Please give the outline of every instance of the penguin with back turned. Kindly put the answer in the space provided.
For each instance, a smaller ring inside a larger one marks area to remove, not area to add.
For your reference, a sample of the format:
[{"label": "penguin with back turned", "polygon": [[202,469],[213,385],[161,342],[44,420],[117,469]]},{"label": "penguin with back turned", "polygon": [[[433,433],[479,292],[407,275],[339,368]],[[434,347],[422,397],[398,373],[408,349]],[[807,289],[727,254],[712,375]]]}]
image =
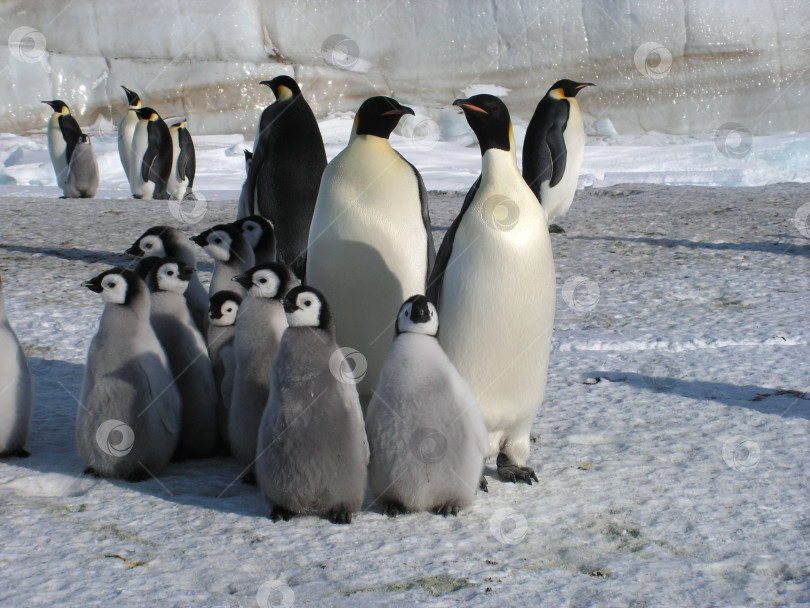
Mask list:
[{"label": "penguin with back turned", "polygon": [[442,321],[440,342],[452,363],[469,383],[481,407],[489,438],[489,456],[497,455],[498,474],[505,480],[530,482],[537,477],[528,465],[530,430],[544,396],[550,352],[555,306],[555,273],[546,213],[518,171],[511,120],[505,104],[495,96],[483,94],[454,101],[454,105],[461,107],[478,140],[482,156],[482,172],[468,193],[459,214],[444,237],[429,284],[428,298],[437,305]]},{"label": "penguin with back turned", "polygon": [[[523,147],[523,177],[545,209],[550,221],[565,214],[569,208],[575,195],[585,144],[584,122],[575,96],[584,88],[596,85],[564,79],[554,84],[538,104],[527,129]],[[560,233],[565,231],[553,224],[549,231]]]},{"label": "penguin with back turned", "polygon": [[76,119],[71,115],[69,107],[61,100],[42,101],[42,103],[50,105],[54,112],[48,121],[47,137],[49,153],[56,176],[57,185],[64,191],[67,183],[69,165],[75,148],[83,133]]},{"label": "penguin with back turned", "polygon": [[185,119],[184,119],[169,126],[172,149],[172,166],[168,181],[167,188],[170,197],[176,200],[182,200],[193,197],[192,189],[196,170],[196,161],[195,150],[191,136],[187,128]]},{"label": "penguin with back turned", "polygon": [[99,169],[97,161],[89,136],[82,134],[76,144],[68,166],[68,176],[64,191],[65,198],[92,198],[96,195],[99,184]]},{"label": "penguin with back turned", "polygon": [[131,162],[132,142],[135,128],[139,120],[136,111],[142,107],[142,102],[138,94],[122,85],[127,98],[128,108],[124,116],[118,126],[118,136],[117,134],[119,157],[131,187]]},{"label": "penguin with back turned", "polygon": [[172,147],[171,136],[167,125],[153,108],[144,107],[135,111],[139,120],[135,127],[132,142],[130,162],[130,174],[133,197],[137,199],[169,199],[169,194],[167,189],[172,167]]},{"label": "penguin with back turned", "polygon": [[258,134],[244,189],[247,198],[246,209],[248,215],[258,214],[272,222],[276,231],[278,260],[290,266],[295,274],[303,280],[306,267],[307,242],[322,173],[327,164],[322,137],[316,119],[294,79],[285,74],[261,83],[271,88],[277,100],[265,109],[261,115]]}]

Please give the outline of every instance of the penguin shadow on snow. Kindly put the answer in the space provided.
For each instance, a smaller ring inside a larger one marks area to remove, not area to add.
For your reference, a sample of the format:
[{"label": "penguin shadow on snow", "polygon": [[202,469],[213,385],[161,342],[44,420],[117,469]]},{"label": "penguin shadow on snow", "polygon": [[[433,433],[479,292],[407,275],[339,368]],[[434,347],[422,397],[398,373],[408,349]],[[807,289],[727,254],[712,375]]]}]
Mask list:
[{"label": "penguin shadow on snow", "polygon": [[13,252],[24,253],[31,255],[36,254],[41,254],[46,256],[58,258],[69,261],[78,261],[90,263],[104,263],[113,266],[126,266],[132,263],[132,257],[124,254],[110,251],[99,251],[75,248],[35,247],[31,246],[0,244],[0,248]]},{"label": "penguin shadow on snow", "polygon": [[716,243],[701,241],[693,241],[685,239],[676,239],[641,237],[618,237],[596,236],[568,236],[569,240],[575,239],[599,241],[636,243],[669,248],[683,247],[690,249],[706,249],[722,251],[744,251],[805,256],[810,256],[810,245],[796,245],[792,243],[782,243],[775,241],[759,241],[743,243],[728,243],[722,242]]},{"label": "penguin shadow on snow", "polygon": [[606,380],[610,382],[625,382],[633,386],[654,392],[671,393],[699,401],[714,401],[728,406],[743,407],[765,414],[772,414],[789,418],[799,418],[810,419],[810,394],[798,390],[769,388],[753,385],[741,385],[719,382],[684,380],[668,377],[651,376],[633,372],[593,371],[584,376],[599,381]]}]

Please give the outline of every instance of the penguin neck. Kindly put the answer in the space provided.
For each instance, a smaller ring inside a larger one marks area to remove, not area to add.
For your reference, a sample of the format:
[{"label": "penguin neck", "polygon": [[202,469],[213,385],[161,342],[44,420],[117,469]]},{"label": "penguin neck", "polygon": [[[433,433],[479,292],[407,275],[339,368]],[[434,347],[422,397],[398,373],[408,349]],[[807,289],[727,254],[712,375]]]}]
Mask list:
[{"label": "penguin neck", "polygon": [[493,148],[486,150],[482,157],[482,181],[486,180],[496,174],[502,174],[505,172],[510,172],[519,176],[520,174],[517,164],[515,151],[514,153],[514,148],[509,151]]},{"label": "penguin neck", "polygon": [[349,142],[349,146],[355,145],[356,146],[370,147],[379,150],[393,150],[393,149],[388,138],[384,138],[369,134],[364,134],[358,135],[355,128],[352,132]]},{"label": "penguin neck", "polygon": [[144,328],[150,327],[149,323],[150,307],[149,299],[143,294],[139,294],[127,305],[109,303],[105,304],[100,323],[102,328],[109,324],[114,328],[126,327],[132,324],[135,334]]}]

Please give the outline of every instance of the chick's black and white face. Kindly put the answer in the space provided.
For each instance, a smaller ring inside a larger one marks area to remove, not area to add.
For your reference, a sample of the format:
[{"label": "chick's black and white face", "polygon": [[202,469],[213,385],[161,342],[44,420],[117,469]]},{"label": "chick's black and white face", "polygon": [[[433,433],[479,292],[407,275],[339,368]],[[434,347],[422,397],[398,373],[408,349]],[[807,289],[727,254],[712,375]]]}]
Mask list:
[{"label": "chick's black and white face", "polygon": [[162,258],[167,256],[164,244],[161,238],[155,235],[147,235],[138,241],[138,246],[145,257],[158,257]]},{"label": "chick's black and white face", "polygon": [[260,269],[253,273],[251,278],[252,282],[252,286],[249,291],[250,295],[257,297],[268,298],[273,298],[277,296],[281,283],[279,276],[271,270],[267,269]]},{"label": "chick's black and white face", "polygon": [[232,238],[225,230],[214,230],[207,237],[207,244],[204,249],[215,259],[224,262],[229,262],[231,255],[231,250]]},{"label": "chick's black and white face", "polygon": [[318,327],[320,324],[320,317],[322,305],[321,301],[316,294],[308,291],[304,291],[297,294],[295,302],[297,308],[286,314],[289,327]]},{"label": "chick's black and white face", "polygon": [[209,315],[210,324],[217,326],[230,326],[235,325],[239,308],[239,304],[232,300],[226,300],[221,305],[219,311],[220,315],[216,317],[210,314]]},{"label": "chick's black and white face", "polygon": [[157,269],[157,280],[158,288],[163,291],[168,291],[180,294],[184,293],[188,286],[188,280],[184,280],[181,276],[180,270],[178,264],[172,262],[163,264]]},{"label": "chick's black and white face", "polygon": [[102,279],[101,284],[102,290],[101,295],[102,299],[105,303],[120,304],[124,304],[126,300],[128,285],[127,280],[121,274],[108,274]]},{"label": "chick's black and white face", "polygon": [[241,227],[242,233],[250,245],[251,249],[255,249],[263,235],[263,230],[259,223],[250,220],[244,222]]},{"label": "chick's black and white face", "polygon": [[437,335],[439,327],[438,315],[435,306],[423,297],[421,297],[414,301],[407,302],[401,307],[397,321],[397,329],[398,333],[413,333],[433,336]]}]

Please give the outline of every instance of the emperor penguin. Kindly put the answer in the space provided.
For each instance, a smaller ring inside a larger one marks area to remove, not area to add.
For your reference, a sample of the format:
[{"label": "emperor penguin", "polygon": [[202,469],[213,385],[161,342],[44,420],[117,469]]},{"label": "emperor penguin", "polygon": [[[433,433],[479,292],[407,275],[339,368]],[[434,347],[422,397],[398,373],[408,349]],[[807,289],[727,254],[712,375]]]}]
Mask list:
[{"label": "emperor penguin", "polygon": [[[153,226],[144,232],[125,253],[139,257],[175,257],[196,270],[195,248],[191,245],[187,236],[181,231],[169,226]],[[208,294],[200,282],[196,272],[192,276],[184,295],[187,305],[196,325],[201,332],[205,332],[207,327]]]},{"label": "emperor penguin", "polygon": [[82,134],[76,144],[68,166],[68,177],[64,192],[65,198],[94,198],[97,192],[99,184],[99,169],[96,157],[88,135]]},{"label": "emperor penguin", "polygon": [[403,301],[413,293],[423,293],[435,256],[429,214],[427,193],[419,171],[390,146],[388,138],[402,116],[415,113],[392,98],[379,96],[366,100],[357,111],[349,144],[329,164],[324,172],[309,236],[306,282],[321,290],[329,301],[334,316],[338,343],[358,351],[366,359],[366,373],[357,387],[364,405],[368,403],[394,335],[394,320]]},{"label": "emperor penguin", "polygon": [[4,301],[2,276],[0,278],[0,457],[26,457],[30,455],[25,449],[33,406],[33,390],[32,377],[21,345],[8,319]]},{"label": "emperor penguin", "polygon": [[212,456],[218,444],[217,415],[217,390],[213,371],[204,339],[192,320],[183,295],[194,272],[193,268],[176,258],[163,258],[149,257],[140,261],[136,271],[146,282],[151,294],[150,299],[151,307],[150,318],[152,326],[167,357],[172,376],[180,394],[182,405],[181,430],[173,459],[202,458]]},{"label": "emperor penguin", "polygon": [[139,120],[136,111],[142,107],[142,102],[138,94],[122,85],[127,98],[128,108],[118,127],[118,148],[120,160],[131,187],[131,158],[132,142],[135,128]]},{"label": "emperor penguin", "polygon": [[177,200],[183,200],[191,197],[196,168],[195,150],[191,136],[186,126],[186,120],[172,124],[169,128],[172,148],[172,166],[168,181],[168,191],[171,198]]},{"label": "emperor penguin", "polygon": [[[523,177],[543,206],[550,221],[565,214],[572,203],[575,194],[585,146],[585,135],[582,117],[576,98],[581,89],[596,85],[564,79],[556,82],[538,104],[527,129],[523,149]],[[560,227],[552,225],[551,232],[565,232]]]},{"label": "emperor penguin", "polygon": [[71,115],[69,107],[62,100],[42,101],[51,107],[54,112],[49,120],[47,132],[48,149],[56,177],[58,187],[64,191],[67,183],[69,164],[74,150],[82,134],[81,128],[75,118]]},{"label": "emperor penguin", "polygon": [[191,238],[191,240],[204,249],[215,260],[215,265],[209,288],[209,297],[218,292],[230,289],[241,293],[242,289],[239,284],[233,282],[234,278],[242,274],[255,265],[253,250],[249,243],[240,230],[229,224],[218,224]]},{"label": "emperor penguin", "polygon": [[501,100],[491,95],[482,94],[454,101],[454,105],[460,106],[478,139],[482,156],[482,173],[468,193],[459,214],[444,237],[430,281],[428,296],[437,306],[442,319],[440,341],[450,360],[469,383],[481,407],[489,438],[488,456],[497,455],[498,474],[505,480],[530,482],[537,477],[528,465],[530,429],[542,402],[545,390],[555,308],[555,273],[546,213],[520,174],[517,166],[512,126],[507,108]]},{"label": "emperor penguin", "polygon": [[282,336],[288,325],[282,301],[287,292],[298,283],[288,266],[273,262],[254,267],[236,279],[248,292],[240,308],[234,335],[235,366],[232,395],[228,408],[228,426],[231,452],[246,470],[245,478],[251,480],[255,459],[259,424],[269,395],[271,382],[270,373]]},{"label": "emperor penguin", "polygon": [[167,188],[172,166],[172,142],[168,127],[155,110],[148,107],[143,107],[135,111],[139,119],[134,131],[132,142],[130,162],[130,174],[133,197],[137,199],[169,199]]},{"label": "emperor penguin", "polygon": [[261,216],[257,215],[252,215],[237,220],[232,224],[239,229],[248,241],[254,253],[255,263],[260,264],[276,261],[276,239],[274,227],[270,222]]},{"label": "emperor penguin", "polygon": [[411,296],[403,305],[396,320],[396,335],[382,370],[380,380],[369,405],[365,424],[371,454],[368,473],[371,493],[388,514],[394,516],[403,511],[432,511],[445,515],[456,515],[459,509],[471,504],[480,482],[484,459],[488,451],[487,434],[479,405],[469,386],[450,361],[438,341],[439,319],[435,306],[422,295]]},{"label": "emperor penguin", "polygon": [[298,515],[318,515],[338,524],[348,524],[362,505],[369,457],[362,412],[355,383],[339,380],[339,368],[346,363],[336,342],[333,321],[324,295],[312,287],[298,285],[289,292],[284,301],[289,327],[284,333],[272,370],[271,391],[260,425],[257,450],[256,477],[261,490],[272,510],[271,518],[276,521]]},{"label": "emperor penguin", "polygon": [[[242,187],[238,201],[237,214],[237,220],[238,220],[253,214],[252,211],[253,194],[249,194],[248,187],[247,177]],[[249,172],[253,155],[251,151],[244,149],[246,177]]]},{"label": "emperor penguin", "polygon": [[220,446],[225,447],[229,444],[228,421],[228,412],[224,395],[228,396],[228,406],[233,392],[233,382],[235,370],[234,334],[237,317],[242,300],[242,296],[233,291],[219,291],[210,298],[209,313],[209,320],[207,336],[207,345],[216,384],[218,397],[217,406],[217,416]]},{"label": "emperor penguin", "polygon": [[248,215],[259,214],[273,223],[276,231],[279,261],[288,264],[295,274],[303,280],[306,266],[307,241],[321,177],[326,165],[326,157],[322,137],[316,120],[296,81],[288,76],[282,75],[261,83],[271,88],[277,100],[263,111],[246,182],[247,208]]},{"label": "emperor penguin", "polygon": [[146,285],[133,271],[117,267],[106,271],[84,283],[85,287],[100,295],[105,303],[98,330],[90,343],[80,397],[77,418],[77,440],[79,452],[88,467],[87,471],[103,477],[116,477],[131,481],[140,481],[160,474],[169,462],[175,450],[180,432],[182,405],[179,392],[174,383],[166,356],[150,323],[150,298]]}]

